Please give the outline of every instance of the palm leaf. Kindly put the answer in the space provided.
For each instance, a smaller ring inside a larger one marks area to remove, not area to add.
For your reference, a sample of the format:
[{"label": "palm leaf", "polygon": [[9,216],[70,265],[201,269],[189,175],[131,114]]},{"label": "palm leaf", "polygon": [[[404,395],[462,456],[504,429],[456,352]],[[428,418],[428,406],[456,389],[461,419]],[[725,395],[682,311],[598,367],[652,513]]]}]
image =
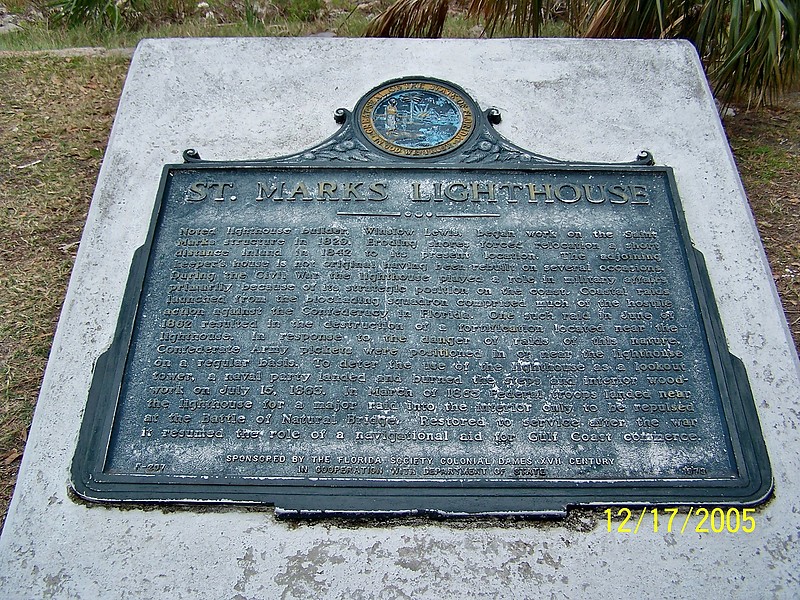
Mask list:
[{"label": "palm leaf", "polygon": [[449,5],[448,0],[399,0],[373,20],[364,35],[368,37],[412,37],[435,38],[441,37]]},{"label": "palm leaf", "polygon": [[787,90],[797,81],[800,70],[800,38],[798,34],[798,20],[800,9],[797,2],[785,3],[780,0],[731,0],[731,18],[726,42],[718,54],[709,60],[709,76],[716,82],[715,91],[725,101],[738,98],[757,105],[771,102],[776,95]]},{"label": "palm leaf", "polygon": [[[365,34],[369,37],[440,37],[449,6],[448,0],[398,0],[371,22]],[[506,27],[516,35],[538,36],[542,22],[543,10],[547,3],[540,0],[470,0],[466,10],[473,17],[483,19],[488,36],[494,35],[498,27]],[[584,5],[586,0],[569,0],[568,5]]]},{"label": "palm leaf", "polygon": [[523,36],[537,36],[541,28],[543,13],[543,2],[539,0],[471,0],[467,10],[471,16],[481,18],[485,21],[485,27],[488,35],[493,36],[499,26],[508,27],[513,34]]},{"label": "palm leaf", "polygon": [[586,37],[685,38],[693,42],[705,65],[717,96],[724,104],[736,99],[758,104],[768,103],[778,94],[789,89],[797,80],[800,73],[800,34],[798,30],[800,15],[800,2],[776,0],[651,0],[601,0],[586,30]]},{"label": "palm leaf", "polygon": [[586,28],[585,37],[604,38],[649,38],[690,37],[695,30],[699,5],[695,0],[602,0],[594,3],[598,5]]},{"label": "palm leaf", "polygon": [[[767,103],[778,94],[789,89],[800,77],[800,0],[470,0],[467,9],[471,16],[482,19],[490,37],[502,26],[517,35],[539,35],[545,17],[567,20],[573,30],[589,37],[634,38],[678,38],[691,40],[701,57],[718,98],[725,104],[737,98],[758,104]],[[440,37],[447,14],[449,0],[399,0],[370,24],[367,35],[398,37]],[[64,2],[79,2],[88,0],[60,0]]]}]

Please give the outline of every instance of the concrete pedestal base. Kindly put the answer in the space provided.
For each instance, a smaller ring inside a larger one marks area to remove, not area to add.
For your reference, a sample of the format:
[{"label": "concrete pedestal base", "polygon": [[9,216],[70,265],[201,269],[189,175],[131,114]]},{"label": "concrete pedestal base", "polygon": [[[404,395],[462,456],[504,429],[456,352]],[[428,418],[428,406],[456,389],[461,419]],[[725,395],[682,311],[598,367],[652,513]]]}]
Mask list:
[{"label": "concrete pedestal base", "polygon": [[[544,598],[796,597],[800,590],[800,385],[797,358],[737,172],[698,61],[690,44],[674,42],[545,40],[437,41],[304,39],[146,40],[135,54],[100,176],[55,340],[13,502],[0,543],[0,596],[7,598],[237,598]],[[277,521],[271,511],[236,508],[123,509],[84,504],[68,494],[69,471],[95,360],[111,343],[132,255],[144,240],[163,164],[180,162],[183,149],[196,147],[204,158],[214,160],[265,158],[298,151],[318,143],[336,130],[332,115],[337,107],[351,108],[363,93],[385,80],[414,74],[441,78],[460,84],[485,108],[496,105],[503,113],[502,135],[534,152],[577,161],[619,162],[633,159],[642,148],[651,151],[658,163],[673,166],[693,241],[706,259],[731,351],[745,361],[775,476],[775,498],[754,512],[755,532],[696,533],[697,516],[668,532],[662,516],[657,533],[649,516],[636,534],[608,531],[603,511],[575,511],[563,522],[524,522],[489,520],[296,523]]]}]

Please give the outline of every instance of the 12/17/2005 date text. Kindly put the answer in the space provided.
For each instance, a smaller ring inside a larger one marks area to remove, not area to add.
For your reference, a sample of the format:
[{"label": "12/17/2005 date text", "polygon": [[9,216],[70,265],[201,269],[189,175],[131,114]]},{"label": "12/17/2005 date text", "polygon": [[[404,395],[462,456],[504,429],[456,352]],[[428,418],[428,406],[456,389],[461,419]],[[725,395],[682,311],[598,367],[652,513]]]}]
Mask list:
[{"label": "12/17/2005 date text", "polygon": [[[756,509],[722,508],[718,507],[710,509],[703,507],[696,508],[692,507],[684,514],[679,516],[680,510],[676,508],[642,508],[639,512],[623,507],[616,509],[605,509],[607,524],[607,531],[628,534],[636,534],[652,528],[652,532],[681,533],[752,533],[756,527],[754,515]],[[692,515],[700,518],[696,523],[689,524]]]}]

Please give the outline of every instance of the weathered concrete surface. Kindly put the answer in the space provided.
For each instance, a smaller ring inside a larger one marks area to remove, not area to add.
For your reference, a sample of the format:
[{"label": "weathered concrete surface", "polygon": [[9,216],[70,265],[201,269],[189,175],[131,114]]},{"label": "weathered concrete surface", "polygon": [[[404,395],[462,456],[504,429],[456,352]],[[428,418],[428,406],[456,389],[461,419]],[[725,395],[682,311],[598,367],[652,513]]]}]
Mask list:
[{"label": "weathered concrete surface", "polygon": [[[121,101],[51,355],[18,484],[0,544],[0,598],[239,598],[622,598],[793,598],[800,594],[800,384],[797,360],[744,194],[693,48],[684,43],[542,40],[444,41],[299,39],[148,40],[138,47]],[[196,147],[204,158],[219,160],[276,156],[309,147],[334,132],[333,110],[353,106],[362,94],[386,79],[422,74],[460,83],[484,107],[495,105],[503,111],[502,134],[531,151],[578,161],[631,161],[640,149],[650,149],[658,163],[674,167],[693,240],[706,258],[732,352],[744,359],[757,403],[775,477],[776,497],[757,512],[755,533],[694,534],[694,516],[685,533],[653,532],[651,524],[635,535],[607,532],[602,513],[576,512],[566,522],[538,523],[396,521],[388,525],[278,523],[269,511],[122,510],[78,503],[68,495],[69,468],[95,360],[110,345],[132,254],[144,239],[163,163],[180,162],[183,149]]]}]

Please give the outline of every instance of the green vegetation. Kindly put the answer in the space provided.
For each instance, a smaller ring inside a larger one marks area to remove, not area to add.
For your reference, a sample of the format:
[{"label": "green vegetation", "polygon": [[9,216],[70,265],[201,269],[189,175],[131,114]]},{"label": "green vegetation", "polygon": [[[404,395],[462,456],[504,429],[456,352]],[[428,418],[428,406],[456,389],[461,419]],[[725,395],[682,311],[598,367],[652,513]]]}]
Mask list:
[{"label": "green vegetation", "polygon": [[773,274],[796,345],[800,348],[800,92],[784,96],[776,106],[758,111],[745,112],[726,120],[726,128],[772,270]]},{"label": "green vegetation", "polygon": [[297,36],[327,33],[348,37],[363,35],[369,21],[385,4],[376,3],[360,5],[351,0],[250,0],[242,3],[216,0],[127,0],[123,2],[105,0],[101,3],[91,0],[60,0],[54,5],[37,5],[21,0],[5,1],[8,11],[19,16],[19,31],[0,35],[0,50],[25,51],[78,47],[131,48],[144,38],[183,37],[212,37]]},{"label": "green vegetation", "polygon": [[[149,12],[134,19],[129,11],[122,11],[122,22],[106,18],[103,13],[83,21],[69,22],[52,14],[49,18],[38,17],[31,7],[19,2],[15,8],[9,7],[9,11],[29,17],[20,23],[21,30],[10,34],[0,35],[0,50],[31,51],[80,47],[133,48],[142,38],[188,37],[228,37],[334,35],[342,37],[360,37],[365,33],[371,19],[387,6],[390,0],[359,4],[352,0],[278,0],[268,4],[268,10],[253,2],[241,5],[211,1],[207,8],[202,1],[185,5],[183,11],[173,9],[159,14],[152,4]],[[459,11],[452,11],[442,32],[445,37],[460,38],[483,36],[483,29],[475,19]],[[550,28],[551,35],[558,35],[561,30],[557,25]]]},{"label": "green vegetation", "polygon": [[745,161],[751,171],[751,177],[755,183],[769,185],[793,169],[793,162],[797,160],[796,153],[792,154],[788,149],[769,145],[741,145],[737,155],[741,161]]},{"label": "green vegetation", "polygon": [[[490,34],[501,32],[505,28],[516,35],[539,36],[545,23],[556,21],[562,22],[575,34],[587,37],[634,38],[671,38],[688,39],[695,45],[705,65],[717,97],[726,102],[740,100],[760,105],[768,102],[792,87],[800,74],[800,3],[772,0],[568,0],[470,0],[466,7],[467,14],[482,20]],[[451,0],[396,0],[394,4],[370,23],[367,35],[381,37],[441,37]]]},{"label": "green vegetation", "polygon": [[127,58],[0,57],[0,148],[0,181],[0,302],[0,494],[1,518],[10,496],[56,324],[84,224],[91,196],[128,63]]},{"label": "green vegetation", "polygon": [[321,30],[315,23],[306,23],[286,21],[262,25],[250,26],[243,22],[233,23],[210,24],[200,21],[193,21],[180,24],[148,25],[134,31],[124,30],[116,31],[96,25],[80,26],[69,28],[39,23],[26,24],[21,32],[0,36],[0,50],[23,51],[47,50],[78,47],[133,48],[142,38],[193,37],[241,37],[264,36],[296,36],[313,34]]},{"label": "green vegetation", "polygon": [[399,0],[377,0],[361,3],[356,0],[53,0],[53,4],[36,4],[47,0],[9,0],[9,11],[26,16],[21,31],[0,36],[0,50],[29,50],[77,46],[132,47],[143,37],[267,36],[330,34],[341,36],[418,37],[449,37],[567,35],[622,38],[678,38],[690,40],[698,50],[718,98],[724,103],[735,101],[756,105],[766,105],[793,86],[800,75],[800,3],[780,0],[530,0]]}]

